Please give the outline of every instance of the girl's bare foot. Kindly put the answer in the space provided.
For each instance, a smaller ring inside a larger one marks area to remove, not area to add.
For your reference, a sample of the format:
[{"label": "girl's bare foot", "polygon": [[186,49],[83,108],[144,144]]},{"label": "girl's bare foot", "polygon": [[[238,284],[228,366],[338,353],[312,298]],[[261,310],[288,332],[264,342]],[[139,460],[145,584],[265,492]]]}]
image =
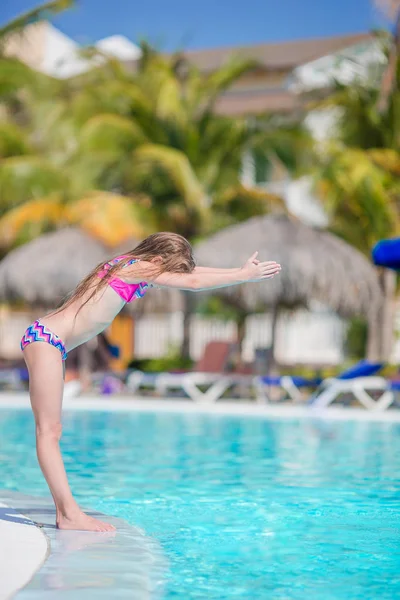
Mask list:
[{"label": "girl's bare foot", "polygon": [[58,529],[67,530],[95,531],[100,532],[104,532],[115,531],[115,527],[85,514],[81,511],[80,511],[69,516],[62,515],[57,513],[56,525]]}]

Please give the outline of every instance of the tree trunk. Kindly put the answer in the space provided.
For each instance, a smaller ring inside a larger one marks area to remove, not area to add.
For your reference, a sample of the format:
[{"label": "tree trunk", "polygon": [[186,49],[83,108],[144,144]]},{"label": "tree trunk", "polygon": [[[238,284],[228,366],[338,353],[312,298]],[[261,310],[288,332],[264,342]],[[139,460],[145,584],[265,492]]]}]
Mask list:
[{"label": "tree trunk", "polygon": [[243,366],[243,354],[242,356],[243,348],[243,344],[245,336],[246,330],[246,320],[249,313],[240,311],[237,322],[237,334],[238,356],[237,360],[239,371]]},{"label": "tree trunk", "polygon": [[194,294],[183,292],[183,336],[181,348],[181,356],[186,359],[190,359],[190,337],[191,339],[190,330],[191,318],[194,311],[195,299],[193,298]]},{"label": "tree trunk", "polygon": [[379,279],[382,291],[383,299],[382,305],[378,308],[374,308],[368,315],[368,327],[367,356],[368,360],[388,362],[390,359],[393,348],[394,337],[395,303],[396,279],[396,273],[388,269],[381,269],[379,273]]},{"label": "tree trunk", "polygon": [[381,360],[381,334],[382,330],[381,317],[381,311],[370,311],[370,314],[368,316],[368,332],[366,353],[366,357],[368,361],[375,362]]},{"label": "tree trunk", "polygon": [[271,319],[271,339],[270,354],[270,358],[268,366],[268,375],[270,375],[274,369],[276,365],[276,359],[275,355],[276,347],[276,339],[277,329],[279,314],[279,307],[276,303],[272,308]]},{"label": "tree trunk", "polygon": [[382,313],[381,326],[382,333],[381,342],[381,357],[383,361],[388,362],[390,359],[393,348],[394,338],[395,303],[396,279],[396,274],[394,271],[387,269],[383,269],[381,275],[381,282],[384,298]]},{"label": "tree trunk", "polygon": [[83,343],[78,349],[78,367],[79,379],[82,387],[82,391],[85,392],[89,391],[91,384],[92,360],[92,353],[89,347],[88,343]]}]

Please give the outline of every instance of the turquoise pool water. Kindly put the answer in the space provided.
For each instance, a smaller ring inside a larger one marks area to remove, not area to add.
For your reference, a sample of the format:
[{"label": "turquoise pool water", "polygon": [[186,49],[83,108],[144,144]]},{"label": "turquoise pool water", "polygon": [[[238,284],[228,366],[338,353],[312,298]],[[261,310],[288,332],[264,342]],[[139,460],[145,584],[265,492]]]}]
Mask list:
[{"label": "turquoise pool water", "polygon": [[[120,517],[141,527],[160,542],[169,561],[165,599],[328,600],[400,599],[400,424],[361,422],[330,422],[305,420],[264,420],[253,418],[143,413],[67,412],[64,418],[63,450],[72,487],[78,500],[85,505]],[[47,494],[47,489],[36,463],[33,422],[29,412],[0,410],[0,487],[35,495]]]}]

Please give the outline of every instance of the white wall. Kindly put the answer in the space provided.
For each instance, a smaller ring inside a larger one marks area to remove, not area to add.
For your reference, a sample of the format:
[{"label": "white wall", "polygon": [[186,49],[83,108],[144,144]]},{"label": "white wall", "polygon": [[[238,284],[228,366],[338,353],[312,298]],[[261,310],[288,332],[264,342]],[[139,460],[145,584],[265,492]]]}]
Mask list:
[{"label": "white wall", "polygon": [[[315,365],[338,364],[343,360],[342,349],[345,331],[345,325],[339,318],[325,311],[318,312],[298,311],[284,315],[279,321],[277,331],[276,352],[277,360],[283,364],[311,364]],[[138,358],[157,357],[164,356],[169,350],[178,348],[183,335],[183,316],[180,312],[170,315],[145,317],[137,322],[135,330],[135,353]],[[194,316],[191,323],[191,357],[197,361],[202,355],[206,344],[213,340],[235,341],[237,334],[236,324],[231,321],[223,321],[213,318]],[[267,348],[271,343],[271,321],[269,315],[252,315],[247,320],[243,351],[244,360],[250,362],[254,360],[255,348]]]},{"label": "white wall", "polygon": [[[83,59],[80,55],[82,46],[64,34],[50,23],[42,22],[27,27],[24,33],[24,48],[19,48],[17,37],[10,46],[12,54],[16,54],[35,68],[55,77],[64,78],[75,76],[88,70],[95,64],[101,62],[100,58],[89,60]],[[141,52],[140,48],[124,37],[116,35],[101,40],[94,45],[101,51],[110,56],[116,57],[122,60],[133,60],[138,58]],[[29,54],[35,53],[35,60],[30,60]],[[31,50],[28,43],[30,42]]]},{"label": "white wall", "polygon": [[301,66],[294,70],[292,87],[298,91],[303,91],[329,85],[333,79],[345,84],[351,82],[355,78],[366,77],[371,65],[382,63],[385,59],[380,43],[375,40],[360,43],[348,48],[333,55],[326,56]]}]

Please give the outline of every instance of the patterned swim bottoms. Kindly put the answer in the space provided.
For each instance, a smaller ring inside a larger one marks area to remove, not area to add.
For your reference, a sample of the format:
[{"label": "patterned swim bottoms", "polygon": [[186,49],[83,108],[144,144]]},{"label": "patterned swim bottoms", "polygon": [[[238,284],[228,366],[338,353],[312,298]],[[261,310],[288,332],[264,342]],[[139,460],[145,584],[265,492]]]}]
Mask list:
[{"label": "patterned swim bottoms", "polygon": [[63,362],[67,359],[67,353],[63,341],[55,334],[38,320],[37,320],[27,328],[21,340],[21,350],[23,350],[30,344],[34,342],[45,342],[50,344],[57,348],[61,353]]}]

